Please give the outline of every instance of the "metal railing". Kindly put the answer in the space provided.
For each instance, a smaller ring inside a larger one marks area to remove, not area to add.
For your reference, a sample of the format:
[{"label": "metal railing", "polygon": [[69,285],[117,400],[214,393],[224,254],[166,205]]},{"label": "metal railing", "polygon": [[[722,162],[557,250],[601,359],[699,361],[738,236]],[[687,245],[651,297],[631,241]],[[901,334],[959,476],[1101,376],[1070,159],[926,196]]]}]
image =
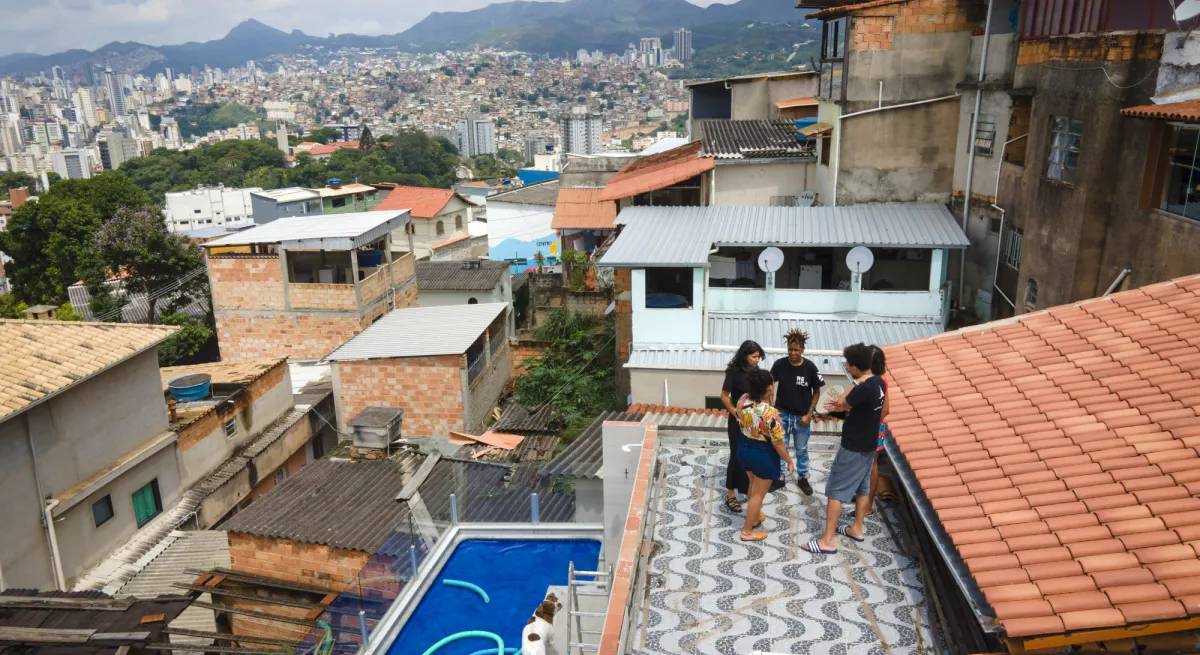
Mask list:
[{"label": "metal railing", "polygon": [[633,631],[641,624],[644,638],[645,626],[642,613],[649,594],[650,560],[653,549],[658,514],[663,510],[666,494],[666,465],[655,457],[652,477],[653,483],[650,487],[639,547],[638,557],[630,578],[633,583],[633,590],[624,607],[624,619],[620,635],[618,652],[627,655],[632,653],[632,646],[638,641],[631,638]]}]

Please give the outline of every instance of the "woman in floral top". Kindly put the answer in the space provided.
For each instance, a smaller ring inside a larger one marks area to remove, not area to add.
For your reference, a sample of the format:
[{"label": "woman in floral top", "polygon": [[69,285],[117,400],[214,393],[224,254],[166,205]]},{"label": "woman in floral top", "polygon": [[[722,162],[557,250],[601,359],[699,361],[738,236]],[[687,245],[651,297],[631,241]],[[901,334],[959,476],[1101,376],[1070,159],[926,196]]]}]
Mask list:
[{"label": "woman in floral top", "polygon": [[747,373],[748,393],[742,396],[737,403],[737,418],[741,433],[737,454],[739,461],[749,478],[749,495],[746,521],[740,537],[742,541],[756,541],[766,539],[767,533],[755,530],[766,518],[761,509],[763,501],[772,483],[779,475],[781,458],[787,462],[789,474],[795,472],[794,463],[784,444],[784,433],[781,414],[766,400],[772,397],[771,390],[773,381],[769,372],[755,368]]}]

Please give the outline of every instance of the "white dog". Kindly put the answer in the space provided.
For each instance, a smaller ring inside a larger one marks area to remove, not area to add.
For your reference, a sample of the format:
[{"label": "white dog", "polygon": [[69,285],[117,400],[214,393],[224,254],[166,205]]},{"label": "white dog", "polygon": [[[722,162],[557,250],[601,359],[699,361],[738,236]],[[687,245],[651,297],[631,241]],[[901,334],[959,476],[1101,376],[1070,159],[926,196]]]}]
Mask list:
[{"label": "white dog", "polygon": [[523,655],[546,655],[553,636],[553,625],[554,614],[563,607],[554,594],[549,594],[536,610],[523,630],[521,651]]}]

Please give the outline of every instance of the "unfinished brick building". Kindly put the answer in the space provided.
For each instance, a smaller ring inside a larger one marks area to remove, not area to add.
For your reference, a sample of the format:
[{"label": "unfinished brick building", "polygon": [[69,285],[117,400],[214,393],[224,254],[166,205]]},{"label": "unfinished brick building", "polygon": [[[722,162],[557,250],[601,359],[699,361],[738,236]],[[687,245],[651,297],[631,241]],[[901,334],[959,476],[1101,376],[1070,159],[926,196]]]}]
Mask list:
[{"label": "unfinished brick building", "polygon": [[206,251],[221,355],[224,360],[265,357],[322,358],[391,309],[417,306],[417,291],[413,255],[393,256],[390,233],[406,225],[409,219],[406,211],[353,213],[330,216],[301,216],[284,218],[204,244]]}]

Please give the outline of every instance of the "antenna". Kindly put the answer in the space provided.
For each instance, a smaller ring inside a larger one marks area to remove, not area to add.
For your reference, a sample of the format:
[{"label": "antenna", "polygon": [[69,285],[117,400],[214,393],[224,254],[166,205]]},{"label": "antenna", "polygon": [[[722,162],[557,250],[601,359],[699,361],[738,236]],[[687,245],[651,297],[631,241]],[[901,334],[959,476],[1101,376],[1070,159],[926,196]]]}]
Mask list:
[{"label": "antenna", "polygon": [[773,273],[779,270],[782,266],[784,262],[784,254],[778,247],[768,247],[761,252],[758,258],[758,265],[760,269],[767,273]]},{"label": "antenna", "polygon": [[1181,22],[1189,20],[1200,15],[1200,0],[1184,0],[1175,8],[1174,17],[1177,22]]},{"label": "antenna", "polygon": [[796,206],[801,207],[812,207],[815,205],[817,198],[817,193],[814,191],[805,191],[796,195]]},{"label": "antenna", "polygon": [[856,246],[847,253],[846,262],[848,268],[856,274],[860,274],[870,270],[874,262],[874,257],[872,251],[868,248],[864,246]]}]

